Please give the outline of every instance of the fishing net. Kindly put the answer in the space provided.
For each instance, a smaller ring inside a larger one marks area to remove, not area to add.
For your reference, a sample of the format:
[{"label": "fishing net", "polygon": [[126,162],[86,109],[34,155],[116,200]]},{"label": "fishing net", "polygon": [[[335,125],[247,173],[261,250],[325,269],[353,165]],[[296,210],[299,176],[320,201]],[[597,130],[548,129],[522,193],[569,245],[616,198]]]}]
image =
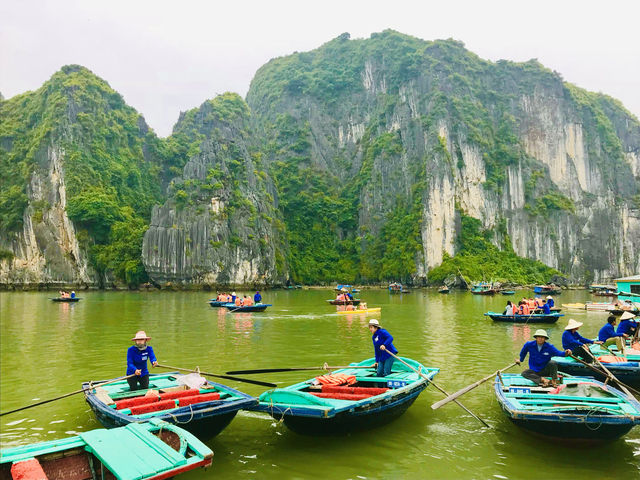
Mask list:
[{"label": "fishing net", "polygon": [[553,393],[568,396],[602,398],[610,398],[615,396],[607,391],[598,384],[585,382],[583,383],[575,383],[562,385],[558,387],[558,391]]}]

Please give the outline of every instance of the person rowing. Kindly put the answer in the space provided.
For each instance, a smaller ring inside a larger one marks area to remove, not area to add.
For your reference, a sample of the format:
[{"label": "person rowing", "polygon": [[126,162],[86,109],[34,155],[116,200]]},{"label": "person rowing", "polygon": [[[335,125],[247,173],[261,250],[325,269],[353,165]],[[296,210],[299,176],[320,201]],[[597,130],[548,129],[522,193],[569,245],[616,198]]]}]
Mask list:
[{"label": "person rowing", "polygon": [[636,317],[630,312],[624,312],[620,318],[621,321],[616,330],[616,334],[622,334],[625,339],[633,336],[638,326],[633,319]]},{"label": "person rowing", "polygon": [[[534,340],[525,343],[522,348],[519,357],[514,360],[519,366],[528,354],[529,356],[529,369],[524,370],[521,375],[537,384],[545,387],[550,385],[557,386],[558,374],[558,368],[557,363],[551,360],[553,356],[559,356],[563,357],[571,354],[571,350],[560,351],[553,345],[547,342],[549,337],[544,329],[539,329],[533,335]],[[551,381],[543,377],[551,376]]]},{"label": "person rowing", "polygon": [[136,374],[132,377],[126,378],[131,390],[148,389],[149,385],[149,372],[147,366],[147,362],[149,359],[154,367],[158,365],[158,363],[152,347],[146,344],[152,338],[147,336],[145,331],[138,331],[131,340],[136,344],[128,348],[127,353],[127,368],[126,375]]},{"label": "person rowing", "polygon": [[572,351],[574,356],[578,357],[588,362],[593,362],[594,358],[588,346],[590,344],[602,344],[602,341],[593,341],[582,336],[578,333],[578,329],[584,324],[573,319],[570,319],[562,336],[562,344],[564,349]]},{"label": "person rowing", "polygon": [[395,355],[398,351],[393,344],[393,338],[387,330],[383,329],[376,318],[369,321],[369,329],[372,333],[372,339],[374,347],[375,358],[376,362],[375,365],[378,377],[384,377],[390,374],[394,361],[394,357],[388,354],[387,350]]},{"label": "person rowing", "polygon": [[616,323],[617,319],[615,315],[610,315],[607,320],[607,323],[599,330],[598,339],[602,342],[604,347],[606,348],[614,344],[615,344],[620,354],[623,354],[624,350],[624,338],[622,333],[616,333],[615,328]]},{"label": "person rowing", "polygon": [[555,303],[552,296],[547,296],[546,298],[546,302],[549,306],[549,308],[553,308],[555,304]]}]

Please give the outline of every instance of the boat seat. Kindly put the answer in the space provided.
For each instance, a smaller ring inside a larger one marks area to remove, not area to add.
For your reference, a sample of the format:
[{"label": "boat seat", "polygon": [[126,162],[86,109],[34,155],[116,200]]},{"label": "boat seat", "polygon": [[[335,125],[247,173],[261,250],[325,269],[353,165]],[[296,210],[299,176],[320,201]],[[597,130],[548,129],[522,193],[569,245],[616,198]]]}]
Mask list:
[{"label": "boat seat", "polygon": [[134,422],[122,428],[107,430],[96,430],[79,434],[96,457],[110,470],[117,471],[121,478],[135,480],[156,474],[176,466],[186,464],[186,458],[174,450],[154,435],[145,427]]}]

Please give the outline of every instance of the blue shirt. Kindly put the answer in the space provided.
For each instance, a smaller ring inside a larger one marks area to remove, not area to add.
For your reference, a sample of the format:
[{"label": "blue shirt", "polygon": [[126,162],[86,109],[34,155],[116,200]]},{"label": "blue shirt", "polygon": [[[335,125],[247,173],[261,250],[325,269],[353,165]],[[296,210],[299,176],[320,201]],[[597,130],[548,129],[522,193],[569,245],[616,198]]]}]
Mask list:
[{"label": "blue shirt", "polygon": [[553,308],[555,304],[553,299],[547,299],[547,300],[546,304],[549,305],[550,308]]},{"label": "blue shirt", "polygon": [[637,326],[631,320],[628,319],[626,320],[621,321],[617,328],[616,333],[620,334],[624,334],[631,335]]},{"label": "blue shirt", "polygon": [[380,363],[384,361],[391,356],[385,351],[380,350],[380,346],[383,345],[392,353],[397,354],[398,350],[393,346],[393,338],[389,332],[382,328],[378,328],[374,333],[372,337],[374,347],[375,357],[376,362]]},{"label": "blue shirt", "polygon": [[546,303],[541,307],[542,309],[544,314],[549,315],[551,313],[549,304],[547,303]]},{"label": "blue shirt", "polygon": [[608,323],[606,323],[599,331],[598,337],[599,341],[603,341],[603,342],[613,337],[622,337],[622,333],[616,333],[616,332],[612,324]]},{"label": "blue shirt", "polygon": [[592,344],[594,341],[581,336],[577,331],[573,332],[570,330],[565,330],[562,336],[562,343],[564,350],[568,349],[573,350],[580,347],[584,344]]},{"label": "blue shirt", "polygon": [[256,304],[261,302],[262,298],[259,292],[256,292],[255,296],[254,294],[254,303],[256,303]]},{"label": "blue shirt", "polygon": [[520,353],[520,360],[522,363],[528,352],[529,356],[529,368],[539,373],[549,362],[553,356],[565,356],[565,352],[560,351],[551,344],[546,342],[542,345],[539,352],[537,342],[534,340],[525,343]]},{"label": "blue shirt", "polygon": [[150,374],[147,367],[147,360],[153,362],[157,361],[154,353],[152,347],[147,345],[145,349],[141,350],[134,345],[128,348],[127,353],[127,375],[133,374],[137,369],[141,370],[141,376],[146,376]]}]

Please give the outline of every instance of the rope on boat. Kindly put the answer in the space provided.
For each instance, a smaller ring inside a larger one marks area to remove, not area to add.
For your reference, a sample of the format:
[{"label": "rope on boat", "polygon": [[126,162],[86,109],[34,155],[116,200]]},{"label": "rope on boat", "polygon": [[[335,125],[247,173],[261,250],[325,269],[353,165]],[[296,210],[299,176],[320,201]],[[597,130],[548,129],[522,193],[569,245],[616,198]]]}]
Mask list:
[{"label": "rope on boat", "polygon": [[179,421],[177,417],[170,412],[167,412],[169,416],[171,416],[173,419],[176,425],[183,424],[187,424],[193,420],[194,416],[193,405],[191,404],[189,405],[190,413],[190,417],[187,421],[183,422]]}]

